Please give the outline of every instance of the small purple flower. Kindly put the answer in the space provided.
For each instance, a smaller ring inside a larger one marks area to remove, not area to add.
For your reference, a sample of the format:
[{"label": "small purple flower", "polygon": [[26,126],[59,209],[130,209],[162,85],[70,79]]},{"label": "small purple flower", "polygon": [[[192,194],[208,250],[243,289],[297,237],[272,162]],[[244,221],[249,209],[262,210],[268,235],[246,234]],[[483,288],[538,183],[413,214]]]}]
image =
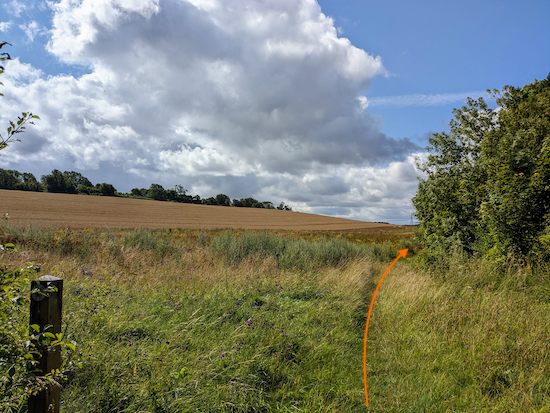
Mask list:
[{"label": "small purple flower", "polygon": [[251,324],[252,324],[250,320],[247,320],[246,323],[249,327]]},{"label": "small purple flower", "polygon": [[225,357],[224,353],[222,353],[221,356],[223,359]]},{"label": "small purple flower", "polygon": [[195,293],[192,293],[192,296],[195,296]]},{"label": "small purple flower", "polygon": [[465,347],[468,349],[471,347],[469,345]]}]

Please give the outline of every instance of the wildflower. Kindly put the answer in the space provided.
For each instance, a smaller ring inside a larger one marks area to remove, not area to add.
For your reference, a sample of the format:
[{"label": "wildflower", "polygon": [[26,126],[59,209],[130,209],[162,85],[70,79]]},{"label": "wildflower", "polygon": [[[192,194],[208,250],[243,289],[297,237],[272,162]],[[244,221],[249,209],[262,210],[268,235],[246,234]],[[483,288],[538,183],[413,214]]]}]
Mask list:
[{"label": "wildflower", "polygon": [[225,357],[224,353],[222,353],[221,356],[223,359]]}]

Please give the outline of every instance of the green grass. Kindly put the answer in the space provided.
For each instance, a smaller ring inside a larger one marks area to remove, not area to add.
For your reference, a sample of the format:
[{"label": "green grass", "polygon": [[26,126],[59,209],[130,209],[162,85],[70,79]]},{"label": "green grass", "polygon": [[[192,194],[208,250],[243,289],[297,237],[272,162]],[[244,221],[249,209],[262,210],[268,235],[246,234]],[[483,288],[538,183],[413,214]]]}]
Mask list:
[{"label": "green grass", "polygon": [[[415,254],[419,249],[412,239],[382,235],[379,244],[356,234],[330,234],[181,230],[92,230],[77,232],[3,227],[0,232],[0,239],[16,242],[20,252],[0,256],[8,267],[20,266],[29,260],[42,265],[42,273],[65,277],[64,320],[66,339],[78,342],[77,353],[64,355],[66,360],[81,360],[83,368],[69,367],[62,397],[63,412],[528,412],[550,412],[550,321],[550,272],[514,265],[498,269],[458,254],[450,257],[443,270],[429,270]],[[367,372],[370,408],[365,407],[362,364],[364,327],[372,293],[385,269],[400,249],[410,247],[410,254],[391,269],[376,298],[369,331]],[[22,311],[19,322],[26,322]]]}]

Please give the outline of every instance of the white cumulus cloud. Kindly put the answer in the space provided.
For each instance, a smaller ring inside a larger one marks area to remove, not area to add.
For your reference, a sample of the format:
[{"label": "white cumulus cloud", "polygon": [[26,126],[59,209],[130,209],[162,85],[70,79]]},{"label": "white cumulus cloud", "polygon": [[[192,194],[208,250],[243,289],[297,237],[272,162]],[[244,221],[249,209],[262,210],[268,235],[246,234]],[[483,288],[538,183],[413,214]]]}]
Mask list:
[{"label": "white cumulus cloud", "polygon": [[[242,1],[204,0],[63,0],[48,4],[53,14],[48,32],[47,51],[66,64],[83,67],[87,73],[77,77],[64,74],[44,76],[40,71],[15,60],[7,65],[1,121],[5,122],[23,109],[39,114],[42,121],[28,130],[23,143],[10,146],[10,160],[2,158],[0,163],[23,171],[29,160],[45,174],[54,168],[87,171],[122,190],[143,182],[182,183],[189,189],[228,193],[231,197],[256,196],[276,201],[280,199],[307,208],[350,207],[405,196],[402,187],[380,184],[377,180],[401,179],[409,189],[414,168],[407,157],[420,148],[408,139],[394,139],[380,132],[380,118],[370,115],[366,106],[373,103],[360,95],[368,88],[373,77],[386,74],[381,58],[356,47],[345,37],[340,37],[332,19],[323,14],[315,0]],[[31,23],[26,26],[30,40],[38,32]]]}]

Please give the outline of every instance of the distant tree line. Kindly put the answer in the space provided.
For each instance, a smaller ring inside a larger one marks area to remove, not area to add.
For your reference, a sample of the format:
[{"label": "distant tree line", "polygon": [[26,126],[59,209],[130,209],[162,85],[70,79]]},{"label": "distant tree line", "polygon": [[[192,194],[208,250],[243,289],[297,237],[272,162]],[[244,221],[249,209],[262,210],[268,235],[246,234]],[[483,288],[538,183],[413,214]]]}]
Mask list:
[{"label": "distant tree line", "polygon": [[148,198],[161,201],[171,201],[176,202],[209,205],[244,207],[272,209],[285,210],[293,210],[282,202],[276,208],[272,202],[266,201],[261,202],[253,198],[241,198],[240,200],[232,199],[228,196],[224,194],[219,194],[214,197],[202,198],[198,195],[194,195],[187,194],[187,190],[180,185],[177,185],[172,189],[165,190],[162,185],[156,184],[151,184],[150,188],[132,188],[130,195],[136,197]]},{"label": "distant tree line", "polygon": [[144,198],[163,201],[209,205],[244,207],[286,210],[293,210],[282,202],[276,208],[272,202],[266,201],[261,202],[253,198],[230,199],[226,194],[219,194],[215,197],[201,199],[200,195],[191,195],[180,185],[175,185],[173,189],[165,190],[162,185],[153,183],[148,189],[142,188],[133,188],[129,194],[117,192],[113,185],[106,183],[100,183],[93,185],[90,180],[80,173],[72,171],[66,171],[62,172],[56,169],[49,174],[41,177],[39,182],[32,173],[21,173],[17,171],[0,169],[0,189],[18,190],[42,192],[113,196]]}]

